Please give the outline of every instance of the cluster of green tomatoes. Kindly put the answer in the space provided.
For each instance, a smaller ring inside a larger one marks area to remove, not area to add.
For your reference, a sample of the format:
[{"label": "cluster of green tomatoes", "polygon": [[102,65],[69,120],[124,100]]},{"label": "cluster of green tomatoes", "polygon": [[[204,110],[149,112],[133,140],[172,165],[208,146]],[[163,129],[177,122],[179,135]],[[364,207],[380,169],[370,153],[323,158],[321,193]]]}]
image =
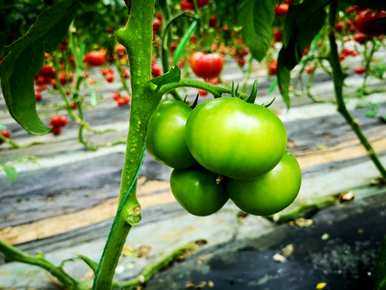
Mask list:
[{"label": "cluster of green tomatoes", "polygon": [[298,163],[294,156],[287,152],[287,136],[285,128],[280,119],[274,113],[264,106],[248,103],[238,97],[224,97],[205,101],[193,109],[186,103],[176,100],[168,100],[162,101],[150,119],[147,138],[147,148],[150,153],[173,169],[170,180],[172,193],[183,208],[193,215],[204,216],[212,214],[222,208],[229,198],[242,210],[248,213],[256,215],[271,215],[288,206],[296,197],[299,191],[301,183],[301,171]]}]

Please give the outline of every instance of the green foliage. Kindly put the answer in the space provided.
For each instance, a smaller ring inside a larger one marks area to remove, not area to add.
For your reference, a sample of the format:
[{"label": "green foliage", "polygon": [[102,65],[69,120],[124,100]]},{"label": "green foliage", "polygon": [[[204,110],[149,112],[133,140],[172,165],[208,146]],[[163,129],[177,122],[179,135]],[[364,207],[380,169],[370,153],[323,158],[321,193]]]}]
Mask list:
[{"label": "green foliage", "polygon": [[239,13],[239,23],[242,27],[242,34],[246,43],[250,49],[253,57],[260,61],[263,59],[268,49],[271,45],[272,39],[272,27],[275,17],[275,1],[269,0],[261,0],[257,1],[253,0],[244,0],[240,6]]},{"label": "green foliage", "polygon": [[158,77],[151,80],[152,83],[158,86],[158,87],[168,83],[177,82],[181,79],[181,73],[179,68],[175,66],[169,70],[169,71],[162,75]]},{"label": "green foliage", "polygon": [[278,82],[280,91],[284,101],[289,108],[290,105],[289,87],[290,81],[290,71],[299,63],[304,51],[310,44],[325,24],[326,16],[325,7],[329,2],[329,0],[306,0],[301,4],[291,6],[286,19],[283,46],[279,52],[278,65]]},{"label": "green foliage", "polygon": [[6,103],[9,111],[15,120],[25,129],[29,132],[35,134],[43,134],[49,131],[45,124],[41,121],[37,114],[33,83],[34,76],[42,65],[44,52],[54,50],[66,34],[71,21],[74,17],[77,10],[80,6],[81,2],[73,0],[62,0],[47,8],[40,14],[36,21],[31,27],[28,32],[11,45],[8,49],[0,69],[1,86]]}]

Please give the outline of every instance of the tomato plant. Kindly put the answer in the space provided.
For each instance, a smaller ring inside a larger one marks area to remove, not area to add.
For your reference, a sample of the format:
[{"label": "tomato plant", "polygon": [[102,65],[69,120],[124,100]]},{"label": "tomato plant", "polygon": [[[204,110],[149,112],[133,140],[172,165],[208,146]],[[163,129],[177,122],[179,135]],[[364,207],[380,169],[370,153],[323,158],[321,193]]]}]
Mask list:
[{"label": "tomato plant", "polygon": [[[16,34],[5,37],[2,33],[2,42],[10,45],[1,50],[0,74],[2,91],[10,114],[24,129],[33,134],[60,133],[70,120],[79,124],[79,141],[89,149],[96,150],[97,146],[91,145],[85,140],[83,132],[91,129],[84,117],[85,98],[81,90],[83,84],[89,91],[94,80],[89,80],[86,71],[97,65],[106,85],[120,78],[122,88],[129,95],[121,96],[121,88],[112,96],[118,107],[130,106],[129,127],[117,209],[104,250],[98,262],[91,261],[86,257],[81,258],[94,270],[93,290],[108,290],[120,284],[113,279],[120,255],[130,229],[141,221],[141,208],[136,195],[136,185],[144,157],[146,145],[152,154],[174,168],[171,178],[171,188],[176,198],[187,211],[197,215],[208,215],[220,209],[230,197],[241,209],[253,214],[268,215],[277,212],[290,204],[299,192],[301,173],[295,158],[286,153],[287,138],[285,128],[280,120],[270,109],[255,103],[257,88],[253,85],[248,95],[247,90],[239,91],[237,84],[223,84],[220,74],[228,56],[236,60],[241,70],[253,58],[260,62],[264,59],[271,79],[275,78],[285,104],[290,108],[293,91],[290,76],[292,70],[299,64],[311,80],[319,68],[333,79],[337,108],[355,133],[384,179],[386,172],[375,151],[346,107],[343,91],[346,72],[342,63],[346,58],[358,57],[358,49],[346,48],[344,39],[353,39],[366,50],[364,64],[355,70],[364,76],[364,85],[369,74],[384,76],[371,66],[371,59],[382,42],[386,7],[382,1],[364,0],[340,0],[268,1],[245,0],[241,1],[169,1],[139,0],[123,1],[60,0],[38,5],[31,9],[34,21],[28,18],[25,23],[19,24],[3,13],[7,33],[16,27]],[[0,241],[0,249],[8,259],[43,267],[57,278],[66,289],[82,290],[90,288],[68,274],[64,268],[55,266],[42,256],[32,256]],[[63,118],[61,110],[47,125],[39,116],[36,103],[44,104],[44,90],[56,88],[62,99],[69,120]],[[182,100],[179,88],[194,88],[212,95],[216,99],[204,101],[191,110]],[[195,75],[205,81],[185,78],[189,73],[188,63]],[[2,132],[0,136],[2,142],[11,142],[11,136]],[[276,51],[278,41],[282,43],[280,51]],[[130,89],[125,81],[130,78]],[[165,94],[169,100],[162,100]]]}]

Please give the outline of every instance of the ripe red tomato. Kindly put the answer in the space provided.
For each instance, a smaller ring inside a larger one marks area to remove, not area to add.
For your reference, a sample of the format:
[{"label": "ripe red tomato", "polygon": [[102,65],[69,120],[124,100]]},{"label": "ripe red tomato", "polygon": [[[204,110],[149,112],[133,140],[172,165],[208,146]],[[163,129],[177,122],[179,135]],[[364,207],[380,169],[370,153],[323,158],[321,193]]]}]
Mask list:
[{"label": "ripe red tomato", "polygon": [[157,77],[161,75],[162,74],[162,70],[160,66],[156,63],[153,63],[152,66],[152,75],[153,77]]},{"label": "ripe red tomato", "polygon": [[217,16],[213,15],[209,18],[209,26],[212,27],[216,27],[217,25]]},{"label": "ripe red tomato", "polygon": [[229,198],[219,177],[211,172],[201,168],[196,168],[192,169],[174,169],[171,175],[170,181],[172,193],[181,206],[190,213],[197,216],[207,216],[212,214],[222,208],[223,206]]},{"label": "ripe red tomato", "polygon": [[340,21],[336,23],[335,26],[335,30],[339,32],[342,32],[344,30],[345,26],[345,22],[341,21]]},{"label": "ripe red tomato", "polygon": [[[193,11],[194,9],[194,5],[193,0],[181,0],[180,3],[180,7],[182,11]],[[209,0],[199,0],[197,1],[197,5],[200,9],[201,8],[209,3]]]},{"label": "ripe red tomato", "polygon": [[131,99],[127,96],[120,96],[117,100],[116,98],[116,103],[118,107],[128,106],[127,105],[129,104],[130,100]]},{"label": "ripe red tomato", "polygon": [[11,136],[11,132],[8,130],[1,130],[0,133],[0,135],[4,137],[5,138],[10,138]]},{"label": "ripe red tomato", "polygon": [[361,32],[358,32],[354,34],[354,39],[357,43],[362,44],[364,44],[368,39],[367,35]]},{"label": "ripe red tomato", "polygon": [[60,135],[61,133],[61,127],[52,127],[51,130],[52,134],[56,136]]},{"label": "ripe red tomato", "polygon": [[312,75],[315,71],[315,67],[313,66],[308,66],[305,68],[305,72],[309,75]]},{"label": "ripe red tomato", "polygon": [[199,77],[206,79],[212,79],[218,77],[222,70],[224,64],[224,60],[223,56],[217,53],[210,53],[206,54],[202,52],[196,52],[191,55],[189,59],[190,65],[194,73]]},{"label": "ripe red tomato", "polygon": [[209,93],[205,90],[201,89],[198,90],[199,96],[204,97],[206,97],[208,94]]},{"label": "ripe red tomato", "polygon": [[269,63],[268,70],[269,75],[276,75],[278,70],[278,64],[277,60],[273,60]]},{"label": "ripe red tomato", "polygon": [[126,48],[121,44],[117,44],[115,47],[115,51],[118,55],[119,57],[123,57],[126,53]]},{"label": "ripe red tomato", "polygon": [[41,92],[36,91],[35,94],[35,98],[36,102],[40,102],[42,100],[42,96]]},{"label": "ripe red tomato", "polygon": [[87,53],[86,54],[84,58],[84,62],[92,66],[100,66],[106,63],[106,54],[104,51],[100,50],[98,51],[91,51]]},{"label": "ripe red tomato", "polygon": [[112,83],[114,80],[114,74],[109,72],[109,74],[108,72],[105,76],[106,81],[110,83]]},{"label": "ripe red tomato", "polygon": [[196,164],[196,163],[188,149],[185,139],[185,125],[192,110],[188,105],[183,102],[174,100],[167,100],[161,102],[149,121],[147,137],[147,148],[150,153],[170,167],[181,169],[184,168],[188,168]]},{"label": "ripe red tomato", "polygon": [[50,125],[53,127],[64,127],[68,124],[68,120],[66,116],[62,115],[55,115],[51,117],[50,121]]},{"label": "ripe red tomato", "polygon": [[152,25],[153,33],[156,34],[159,32],[160,28],[162,23],[160,19],[156,18],[153,21]]},{"label": "ripe red tomato", "polygon": [[289,4],[285,3],[284,3],[277,5],[275,9],[275,14],[278,16],[283,16],[287,14],[289,9]]},{"label": "ripe red tomato", "polygon": [[373,11],[368,9],[361,12],[356,16],[355,21],[355,25],[358,30],[359,31],[364,33],[370,36],[376,36],[381,35],[386,33],[386,25],[384,25],[384,24],[386,20],[386,11],[380,10],[382,11]]},{"label": "ripe red tomato", "polygon": [[47,64],[46,64],[42,66],[39,72],[39,75],[41,75],[48,78],[55,78],[55,69],[51,66]]},{"label": "ripe red tomato", "polygon": [[359,67],[355,67],[353,70],[356,74],[361,75],[365,73],[366,72],[366,68],[362,66],[357,66]]},{"label": "ripe red tomato", "polygon": [[241,57],[239,57],[238,59],[237,57],[237,62],[240,67],[245,67],[243,66],[247,63],[246,62],[245,58]]},{"label": "ripe red tomato", "polygon": [[285,127],[279,118],[271,111],[263,106],[248,103],[236,97],[224,97],[206,101],[197,106],[190,115],[186,124],[185,133],[186,143],[191,153],[200,165],[211,171],[221,175],[238,179],[244,179],[253,178],[272,169],[280,160],[285,150],[287,141]]},{"label": "ripe red tomato", "polygon": [[274,42],[281,42],[282,40],[282,34],[281,30],[275,29],[273,33],[273,36]]},{"label": "ripe red tomato", "polygon": [[256,215],[271,215],[283,209],[292,203],[296,197],[300,189],[301,183],[301,169],[295,157],[289,153],[285,153],[278,164],[270,171],[254,179],[246,181],[229,179],[226,185],[227,191],[231,199],[240,209],[248,213]]}]

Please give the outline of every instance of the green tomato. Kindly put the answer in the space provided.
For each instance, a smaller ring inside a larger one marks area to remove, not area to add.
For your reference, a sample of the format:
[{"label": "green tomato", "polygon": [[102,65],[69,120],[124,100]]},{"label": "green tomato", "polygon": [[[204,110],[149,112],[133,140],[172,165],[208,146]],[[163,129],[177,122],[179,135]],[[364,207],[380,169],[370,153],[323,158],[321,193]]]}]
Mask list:
[{"label": "green tomato", "polygon": [[189,116],[186,126],[186,141],[190,151],[199,164],[211,171],[229,177],[237,179],[252,179],[272,169],[280,160],[285,151],[287,140],[285,127],[279,118],[272,112],[263,106],[248,103],[238,98],[220,98],[199,104]]},{"label": "green tomato", "polygon": [[183,102],[174,100],[167,100],[162,102],[161,102],[149,121],[147,137],[147,149],[154,157],[162,161],[167,165],[174,168],[188,168],[196,164],[196,162],[187,148],[185,140],[185,125],[192,110],[188,105]]},{"label": "green tomato", "polygon": [[244,181],[240,180],[229,179],[226,186],[228,194],[234,203],[242,210],[248,213],[256,215],[271,215],[283,209],[292,203],[296,197],[300,189],[301,181],[301,169],[295,157],[289,153],[285,153],[279,163],[270,171],[253,180]]},{"label": "green tomato", "polygon": [[207,216],[221,209],[229,198],[225,190],[222,180],[216,175],[202,168],[193,168],[191,169],[176,169],[172,172],[170,181],[172,193],[181,206],[190,213],[197,216]]}]

